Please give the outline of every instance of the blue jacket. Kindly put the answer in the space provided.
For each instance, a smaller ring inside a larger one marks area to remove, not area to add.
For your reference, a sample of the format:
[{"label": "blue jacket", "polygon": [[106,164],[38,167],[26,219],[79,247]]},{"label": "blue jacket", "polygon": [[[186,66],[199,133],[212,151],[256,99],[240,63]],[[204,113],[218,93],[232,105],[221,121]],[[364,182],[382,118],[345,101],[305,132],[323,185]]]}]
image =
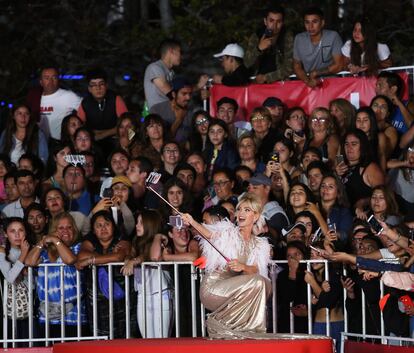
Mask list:
[{"label": "blue jacket", "polygon": [[[240,160],[237,151],[230,141],[225,141],[220,151],[219,152],[214,164],[214,169],[226,167],[234,170],[240,164]],[[213,157],[213,153],[214,149],[212,144],[210,142],[206,149],[205,154],[208,165],[208,169],[210,167],[211,161]]]},{"label": "blue jacket", "polygon": [[353,219],[351,212],[348,208],[342,207],[334,206],[331,210],[328,216],[330,223],[335,223],[337,231],[340,236],[340,240],[346,242],[348,235],[352,229]]}]

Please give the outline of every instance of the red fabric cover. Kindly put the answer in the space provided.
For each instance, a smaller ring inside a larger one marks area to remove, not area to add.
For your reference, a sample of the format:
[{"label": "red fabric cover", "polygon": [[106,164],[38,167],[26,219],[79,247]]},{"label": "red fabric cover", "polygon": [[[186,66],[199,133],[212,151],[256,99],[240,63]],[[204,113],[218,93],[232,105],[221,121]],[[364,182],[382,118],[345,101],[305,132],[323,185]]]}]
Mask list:
[{"label": "red fabric cover", "polygon": [[[247,86],[237,87],[231,87],[220,85],[214,85],[210,90],[211,95],[210,100],[210,112],[211,116],[215,116],[216,112],[216,102],[221,98],[225,96],[235,99],[239,105],[236,121],[241,120],[247,120],[252,109],[261,105],[266,98],[270,96],[275,96],[279,98],[289,107],[300,105],[309,114],[316,107],[321,106],[328,107],[329,102],[336,98],[344,98],[350,100],[351,93],[359,93],[360,106],[364,106],[369,105],[370,101],[375,95],[375,86],[377,79],[374,77],[369,78],[365,77],[333,77],[323,79],[321,85],[313,89],[309,88],[301,81],[281,81],[270,84],[252,84]],[[399,73],[405,83],[405,87],[403,99],[408,99],[408,73]]]}]

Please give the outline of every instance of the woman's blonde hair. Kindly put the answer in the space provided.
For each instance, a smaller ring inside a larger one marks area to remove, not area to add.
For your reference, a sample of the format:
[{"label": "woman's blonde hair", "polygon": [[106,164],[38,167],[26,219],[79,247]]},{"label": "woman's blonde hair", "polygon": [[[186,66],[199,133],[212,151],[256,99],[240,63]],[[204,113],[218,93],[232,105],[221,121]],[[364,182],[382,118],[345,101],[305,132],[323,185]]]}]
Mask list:
[{"label": "woman's blonde hair", "polygon": [[252,209],[255,213],[261,214],[263,210],[262,202],[258,196],[252,193],[247,192],[240,198],[238,203],[236,207],[236,211],[243,203],[247,203]]},{"label": "woman's blonde hair", "polygon": [[[327,120],[325,123],[327,134],[328,135],[332,135],[330,134],[335,133],[335,128],[332,115],[331,115],[329,110],[327,108],[323,107],[318,107],[314,109],[309,117],[310,120],[315,117],[318,112],[324,113],[326,116]],[[312,130],[310,127],[310,132],[312,136]]]},{"label": "woman's blonde hair", "polygon": [[237,147],[239,148],[243,140],[247,139],[251,139],[253,141],[254,145],[255,153],[257,150],[257,145],[255,140],[252,134],[250,133],[244,133],[238,138],[237,143]]},{"label": "woman's blonde hair", "polygon": [[58,223],[63,219],[67,219],[70,221],[74,235],[73,243],[76,243],[78,239],[79,235],[79,231],[76,224],[75,220],[69,212],[62,212],[53,217],[49,228],[49,233],[50,235],[54,235],[57,231]]}]

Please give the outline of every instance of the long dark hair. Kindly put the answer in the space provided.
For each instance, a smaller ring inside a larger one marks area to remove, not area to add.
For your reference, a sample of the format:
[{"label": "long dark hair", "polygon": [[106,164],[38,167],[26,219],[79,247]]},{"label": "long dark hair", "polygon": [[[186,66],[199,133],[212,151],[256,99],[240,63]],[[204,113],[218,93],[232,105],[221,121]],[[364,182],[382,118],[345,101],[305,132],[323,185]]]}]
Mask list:
[{"label": "long dark hair", "polygon": [[19,108],[26,108],[28,111],[30,116],[28,124],[26,128],[25,136],[22,142],[22,146],[25,151],[29,151],[37,155],[38,154],[39,134],[39,129],[36,123],[31,114],[31,110],[29,106],[25,104],[20,104],[15,106],[12,110],[6,125],[3,152],[9,155],[12,149],[13,141],[13,137],[16,133],[17,129],[16,123],[14,119],[14,115]]},{"label": "long dark hair", "polygon": [[344,161],[348,164],[347,157],[345,151],[345,142],[347,137],[351,135],[355,136],[359,140],[360,144],[360,154],[359,163],[361,167],[367,167],[372,161],[373,163],[372,151],[367,135],[363,131],[359,129],[352,129],[347,131],[342,140],[341,148],[344,153]]},{"label": "long dark hair", "polygon": [[360,113],[365,113],[369,116],[370,126],[368,140],[371,148],[372,158],[375,160],[377,160],[375,152],[376,151],[378,150],[378,127],[375,113],[374,112],[370,107],[362,107],[357,110],[355,115],[352,121],[352,125],[351,128],[356,129],[356,123],[357,115]]},{"label": "long dark hair", "polygon": [[[5,220],[3,227],[5,234],[7,234],[7,229],[11,224],[16,222],[22,224],[25,230],[25,238],[31,246],[35,244],[35,242],[34,238],[32,234],[29,230],[29,228],[22,218],[18,217],[10,217]],[[11,246],[11,245],[7,237],[5,237],[5,249],[6,259],[7,259],[10,252]]]},{"label": "long dark hair", "polygon": [[66,144],[62,143],[57,143],[50,152],[49,155],[46,168],[46,178],[49,178],[55,174],[57,170],[57,163],[55,159],[56,156],[59,152],[68,147],[71,151],[68,153],[72,153],[72,149],[71,145]]},{"label": "long dark hair", "polygon": [[365,72],[368,76],[372,76],[378,74],[379,64],[379,59],[377,53],[377,48],[378,44],[377,39],[377,34],[375,26],[372,24],[368,18],[364,17],[355,21],[353,27],[353,29],[358,22],[361,26],[361,32],[364,37],[364,48],[359,44],[354,41],[353,34],[351,41],[351,63],[358,66],[361,66],[361,56],[364,52],[364,65],[369,66]]},{"label": "long dark hair", "polygon": [[78,119],[82,126],[84,125],[83,121],[75,114],[73,113],[64,117],[63,121],[62,119],[61,130],[61,139],[62,143],[69,144],[70,146],[73,142],[71,137],[69,133],[69,123],[72,118],[74,118]]},{"label": "long dark hair", "polygon": [[[168,192],[172,187],[176,186],[183,191],[183,201],[179,209],[180,212],[188,213],[192,211],[192,197],[190,193],[187,188],[186,184],[180,179],[175,177],[171,177],[164,185],[163,192],[163,197],[168,200]],[[163,216],[165,221],[168,221],[168,216],[171,215],[171,210],[169,206],[162,202],[160,207],[160,211]]]},{"label": "long dark hair", "polygon": [[189,138],[189,142],[190,146],[189,150],[194,151],[202,151],[203,149],[203,143],[201,135],[197,129],[196,121],[197,117],[201,115],[202,116],[210,122],[212,118],[211,117],[207,111],[202,110],[198,110],[194,114],[193,113],[191,127],[192,125],[192,132]]},{"label": "long dark hair", "polygon": [[137,213],[136,219],[141,215],[143,224],[144,234],[141,236],[134,236],[132,242],[132,247],[133,257],[137,256],[141,256],[143,259],[143,261],[150,261],[150,249],[155,235],[162,232],[162,217],[160,213],[156,210],[152,209],[145,209]]}]

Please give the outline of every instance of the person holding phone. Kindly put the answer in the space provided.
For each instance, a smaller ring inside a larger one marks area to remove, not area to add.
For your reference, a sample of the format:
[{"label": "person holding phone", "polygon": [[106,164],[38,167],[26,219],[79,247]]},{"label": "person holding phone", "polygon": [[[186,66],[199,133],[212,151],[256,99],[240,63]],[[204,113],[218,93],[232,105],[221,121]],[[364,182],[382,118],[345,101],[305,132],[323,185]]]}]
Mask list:
[{"label": "person holding phone", "polygon": [[367,220],[371,214],[377,221],[383,221],[389,225],[396,225],[400,224],[401,220],[398,209],[398,205],[395,199],[393,191],[388,188],[388,186],[380,185],[373,188],[369,204],[369,208],[363,210],[358,208],[355,210],[357,217],[361,219]]},{"label": "person holding phone", "polygon": [[355,209],[359,208],[362,209],[368,205],[372,190],[375,186],[384,184],[384,175],[379,165],[373,162],[371,149],[370,151],[368,138],[362,130],[354,129],[347,132],[344,137],[341,148],[344,152],[344,162],[338,164],[335,169],[336,173],[341,179],[346,191],[351,206]]},{"label": "person holding phone", "polygon": [[292,73],[293,34],[285,28],[285,9],[277,5],[273,5],[266,9],[265,15],[263,19],[263,23],[257,31],[249,37],[248,43],[244,59],[246,67],[252,70],[255,75],[255,82],[260,84],[265,83],[271,83],[280,80],[286,80]]},{"label": "person holding phone", "polygon": [[94,207],[88,217],[89,221],[93,215],[102,210],[106,210],[112,213],[114,219],[119,231],[124,235],[129,236],[135,228],[135,221],[133,213],[128,205],[132,195],[131,189],[132,183],[125,175],[112,177],[111,187],[104,190],[102,198]]}]

